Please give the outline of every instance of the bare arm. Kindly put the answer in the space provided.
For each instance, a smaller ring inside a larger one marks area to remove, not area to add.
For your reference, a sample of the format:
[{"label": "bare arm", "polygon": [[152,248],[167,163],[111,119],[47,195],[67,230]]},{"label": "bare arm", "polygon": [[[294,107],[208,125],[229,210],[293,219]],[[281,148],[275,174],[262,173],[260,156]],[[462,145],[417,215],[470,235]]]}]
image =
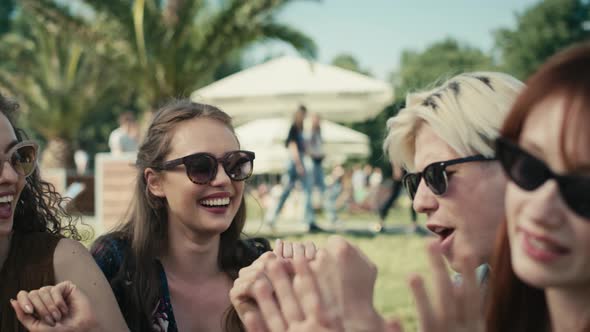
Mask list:
[{"label": "bare arm", "polygon": [[61,239],[57,246],[54,255],[54,264],[56,283],[68,280],[72,281],[77,287],[87,295],[93,306],[96,318],[101,327],[100,331],[128,331],[127,327],[111,288],[103,274],[88,251],[83,245],[76,241],[68,239]]}]

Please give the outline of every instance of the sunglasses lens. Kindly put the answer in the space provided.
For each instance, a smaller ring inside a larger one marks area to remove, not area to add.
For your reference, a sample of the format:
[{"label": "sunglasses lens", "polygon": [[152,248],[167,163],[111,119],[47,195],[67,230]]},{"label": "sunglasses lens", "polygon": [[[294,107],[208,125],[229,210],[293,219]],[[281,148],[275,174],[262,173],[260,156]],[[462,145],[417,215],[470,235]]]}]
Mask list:
[{"label": "sunglasses lens", "polygon": [[417,191],[420,179],[420,175],[416,174],[408,173],[403,177],[402,181],[405,188],[408,193],[413,200]]},{"label": "sunglasses lens", "polygon": [[437,165],[431,165],[426,168],[423,173],[424,178],[426,183],[433,193],[437,195],[441,195],[445,193],[447,189],[447,179],[444,172],[445,172],[443,168]]},{"label": "sunglasses lens", "polygon": [[186,165],[189,177],[194,182],[200,184],[205,184],[210,182],[214,178],[217,164],[216,160],[210,156],[205,154],[198,154],[190,158],[192,159],[187,160]]},{"label": "sunglasses lens", "polygon": [[250,154],[243,151],[237,151],[231,153],[227,155],[223,164],[225,170],[229,177],[233,180],[238,181],[242,181],[250,177],[253,171],[253,156]]},{"label": "sunglasses lens", "polygon": [[497,152],[498,157],[509,178],[516,184],[523,189],[528,191],[536,189],[546,181],[551,174],[543,162],[534,157],[510,142],[503,141],[499,141]]},{"label": "sunglasses lens", "polygon": [[34,146],[23,146],[14,151],[10,159],[11,165],[17,173],[24,176],[28,176],[34,171],[36,164],[36,150]]},{"label": "sunglasses lens", "polygon": [[590,179],[577,177],[566,177],[565,179],[560,181],[560,190],[563,197],[569,207],[577,214],[585,218],[590,219],[590,202],[587,197],[587,193],[590,192]]}]

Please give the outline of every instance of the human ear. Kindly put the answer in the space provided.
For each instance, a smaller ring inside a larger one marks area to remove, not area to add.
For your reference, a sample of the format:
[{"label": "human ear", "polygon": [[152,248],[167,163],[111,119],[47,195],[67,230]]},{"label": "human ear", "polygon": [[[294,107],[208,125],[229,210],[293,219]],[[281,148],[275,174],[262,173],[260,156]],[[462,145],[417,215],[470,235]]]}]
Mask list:
[{"label": "human ear", "polygon": [[151,168],[146,168],[144,171],[144,180],[145,178],[147,188],[152,195],[163,198],[165,197],[165,195],[162,184],[162,174],[155,171]]}]

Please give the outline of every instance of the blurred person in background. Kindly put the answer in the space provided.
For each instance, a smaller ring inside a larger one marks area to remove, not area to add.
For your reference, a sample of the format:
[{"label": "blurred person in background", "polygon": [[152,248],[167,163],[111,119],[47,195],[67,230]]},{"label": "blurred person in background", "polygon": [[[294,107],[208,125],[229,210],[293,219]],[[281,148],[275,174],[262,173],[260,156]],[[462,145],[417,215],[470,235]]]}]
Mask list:
[{"label": "blurred person in background", "polygon": [[338,212],[343,206],[342,198],[344,189],[344,183],[345,171],[342,165],[336,165],[333,169],[329,177],[329,181],[327,189],[327,194],[325,198],[325,203],[326,215],[331,224],[335,226],[342,226],[342,222],[338,216]]},{"label": "blurred person in background", "polygon": [[312,194],[314,188],[317,187],[320,195],[321,206],[325,209],[326,203],[326,199],[325,194],[326,190],[325,177],[322,164],[326,156],[325,153],[321,127],[321,119],[318,113],[313,113],[311,116],[312,120],[311,127],[311,132],[306,145],[307,154],[311,162],[311,172],[309,172],[311,187]]},{"label": "blurred person in background", "polygon": [[126,111],[119,115],[118,122],[120,126],[112,131],[109,137],[109,142],[108,142],[111,153],[117,155],[130,152],[136,152],[138,147],[139,131],[138,125],[132,112]]},{"label": "blurred person in background", "polygon": [[[388,197],[384,200],[382,204],[377,207],[377,211],[379,219],[379,223],[374,227],[377,232],[385,232],[385,221],[390,209],[393,207],[400,196],[403,188],[402,179],[406,172],[401,167],[396,165],[392,165],[392,171],[391,188]],[[410,206],[411,224],[412,222],[411,231],[414,232],[421,232],[418,226],[417,221],[417,215],[415,211],[411,205]]]},{"label": "blurred person in background", "polygon": [[301,182],[304,196],[304,221],[308,226],[310,232],[322,231],[316,224],[315,216],[312,199],[311,178],[307,173],[304,163],[304,158],[306,151],[303,135],[304,122],[307,112],[306,106],[300,105],[294,115],[294,119],[286,139],[285,145],[289,153],[289,158],[286,173],[287,182],[277,204],[265,223],[272,229],[274,229],[277,219],[285,203],[295,186],[297,182]]}]

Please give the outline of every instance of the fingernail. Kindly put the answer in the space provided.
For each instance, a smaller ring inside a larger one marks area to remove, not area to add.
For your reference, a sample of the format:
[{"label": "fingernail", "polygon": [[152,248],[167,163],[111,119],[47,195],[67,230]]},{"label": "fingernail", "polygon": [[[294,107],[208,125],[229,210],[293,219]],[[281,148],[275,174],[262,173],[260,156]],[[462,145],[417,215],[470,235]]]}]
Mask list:
[{"label": "fingernail", "polygon": [[52,314],[53,318],[57,321],[59,321],[61,318],[61,316],[59,312],[55,311],[53,311]]},{"label": "fingernail", "polygon": [[51,316],[47,315],[46,317],[45,315],[45,319],[48,324],[52,326],[54,326],[54,322]]},{"label": "fingernail", "polygon": [[25,305],[24,308],[25,312],[29,314],[32,314],[33,312],[32,308],[28,305]]}]

